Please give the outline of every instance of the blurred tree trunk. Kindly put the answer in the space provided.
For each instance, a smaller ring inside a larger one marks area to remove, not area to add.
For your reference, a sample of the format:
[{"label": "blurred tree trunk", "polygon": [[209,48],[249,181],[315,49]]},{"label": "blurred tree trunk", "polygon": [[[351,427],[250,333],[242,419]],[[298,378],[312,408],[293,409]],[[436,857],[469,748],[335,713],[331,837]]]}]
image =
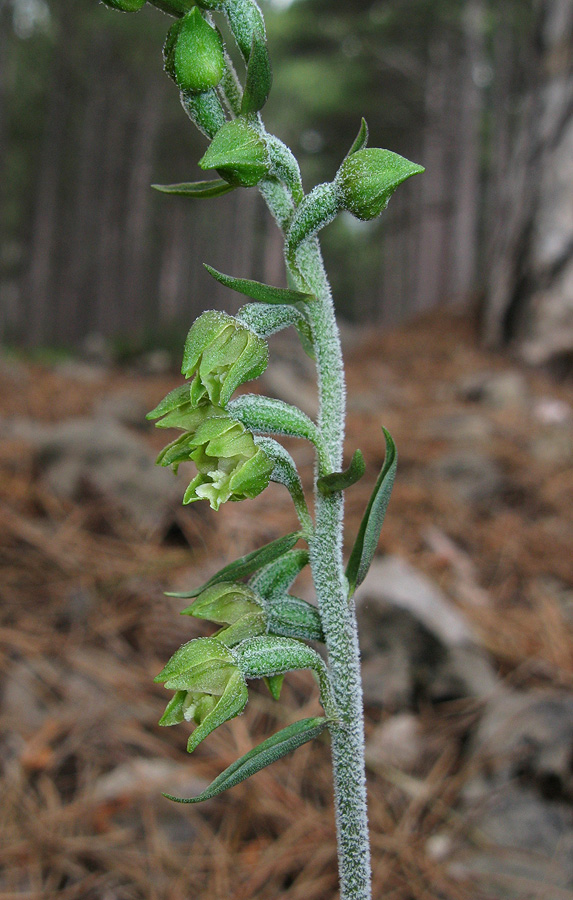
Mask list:
[{"label": "blurred tree trunk", "polygon": [[154,77],[147,86],[142,100],[137,106],[137,120],[134,127],[133,147],[129,156],[131,161],[126,201],[127,211],[124,244],[125,249],[123,314],[122,331],[128,333],[145,309],[147,322],[139,324],[147,326],[150,319],[146,293],[146,276],[149,271],[149,236],[152,202],[153,163],[156,144],[161,122],[163,80]]},{"label": "blurred tree trunk", "polygon": [[[450,135],[449,131],[452,82],[450,69],[451,61],[451,45],[446,35],[435,37],[429,47],[427,69],[425,80],[425,115],[422,159],[426,169],[421,188],[418,271],[415,306],[419,311],[434,307],[443,300],[448,286],[449,266],[449,215],[448,206],[450,177]],[[397,258],[394,265],[402,265]]]},{"label": "blurred tree trunk", "polygon": [[48,99],[44,133],[39,156],[39,168],[34,195],[34,209],[27,271],[24,280],[24,301],[27,312],[27,321],[24,325],[24,337],[27,343],[37,345],[48,342],[55,337],[52,299],[55,248],[59,224],[59,192],[62,169],[61,161],[63,156],[66,138],[65,125],[68,111],[69,91],[67,87],[67,73],[62,62],[62,56],[57,51],[53,78]]},{"label": "blurred tree trunk", "polygon": [[573,5],[570,0],[540,0],[533,63],[533,81],[506,180],[506,189],[498,204],[489,281],[484,316],[484,335],[488,345],[497,346],[511,342],[528,362],[540,364],[573,354]]},{"label": "blurred tree trunk", "polygon": [[457,144],[456,155],[458,163],[453,201],[452,277],[448,292],[454,301],[467,301],[475,285],[477,255],[479,239],[480,197],[480,171],[482,140],[483,103],[482,80],[486,74],[484,41],[485,19],[485,9],[483,0],[467,0],[463,12],[462,23],[465,46],[460,68],[457,127]]}]

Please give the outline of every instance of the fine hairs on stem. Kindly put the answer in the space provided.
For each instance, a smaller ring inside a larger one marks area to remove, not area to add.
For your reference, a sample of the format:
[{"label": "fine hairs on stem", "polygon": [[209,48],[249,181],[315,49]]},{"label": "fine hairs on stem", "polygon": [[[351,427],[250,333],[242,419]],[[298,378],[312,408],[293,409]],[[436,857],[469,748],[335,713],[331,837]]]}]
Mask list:
[{"label": "fine hairs on stem", "polygon": [[[155,679],[173,693],[159,724],[195,723],[187,744],[190,753],[218,726],[241,713],[248,702],[248,681],[264,678],[273,699],[279,702],[284,674],[295,669],[310,669],[316,678],[324,715],[298,721],[274,734],[227,768],[197,798],[168,798],[181,803],[197,803],[225,791],[326,731],[331,740],[341,900],[371,900],[371,880],[365,780],[362,693],[354,596],[373,559],[395,476],[398,455],[392,438],[385,429],[386,456],[346,564],[342,561],[344,492],[365,473],[359,449],[344,469],[345,389],[343,363],[333,301],[318,242],[318,232],[344,210],[365,221],[380,216],[398,185],[424,169],[388,150],[367,147],[368,131],[365,121],[333,181],[304,192],[297,159],[279,137],[267,133],[260,115],[273,84],[263,17],[254,0],[148,0],[173,18],[163,49],[165,70],[178,87],[184,111],[210,142],[198,165],[214,177],[199,182],[153,186],[160,191],[199,200],[215,198],[233,190],[257,186],[283,235],[288,290],[206,269],[216,280],[249,299],[235,316],[210,309],[192,324],[184,345],[182,371],[185,381],[147,414],[159,427],[178,430],[178,435],[160,452],[157,463],[176,470],[183,462],[195,464],[183,504],[206,500],[215,511],[222,503],[255,498],[274,480],[290,493],[301,527],[226,565],[204,584],[175,595],[193,602],[182,612],[217,624],[215,636],[192,639],[176,651]],[[304,351],[315,359],[320,411],[315,422],[296,407],[270,397],[246,393],[232,400],[235,389],[263,373],[268,363],[267,336],[286,328],[295,328]],[[278,439],[284,435],[309,441],[315,450],[314,490],[308,502],[294,461]],[[237,76],[217,25],[224,18],[247,68],[243,84]],[[310,566],[316,594],[316,606],[292,595],[289,590],[303,567]],[[147,0],[103,0],[110,7],[127,13],[141,9]],[[311,640],[325,643],[327,664],[310,644]]]}]

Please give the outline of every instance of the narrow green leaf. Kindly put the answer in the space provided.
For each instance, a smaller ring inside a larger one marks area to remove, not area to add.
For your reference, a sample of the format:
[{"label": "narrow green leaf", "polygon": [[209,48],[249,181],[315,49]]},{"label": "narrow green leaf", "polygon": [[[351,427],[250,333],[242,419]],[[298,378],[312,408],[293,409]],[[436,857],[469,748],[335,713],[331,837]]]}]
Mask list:
[{"label": "narrow green leaf", "polygon": [[347,157],[365,148],[367,144],[369,133],[368,126],[365,119],[362,117],[360,128],[356,137],[347,155]]},{"label": "narrow green leaf", "polygon": [[182,592],[168,593],[167,596],[183,599],[188,599],[196,597],[207,588],[217,583],[227,581],[234,581],[249,576],[264,566],[280,557],[291,549],[303,534],[297,531],[277,539],[262,547],[236,560],[223,568],[202,585],[189,591]]},{"label": "narrow green leaf", "polygon": [[279,701],[285,677],[285,674],[267,677],[263,679],[275,701]]},{"label": "narrow green leaf", "polygon": [[296,722],[276,733],[233,763],[213,781],[209,787],[196,797],[192,798],[180,798],[167,794],[163,794],[166,798],[179,803],[198,803],[212,798],[233,787],[307,742],[320,735],[328,725],[328,720],[324,717],[313,717]]},{"label": "narrow green leaf", "polygon": [[241,109],[241,114],[257,113],[265,104],[272,85],[272,73],[267,46],[263,35],[255,31],[252,40],[251,50],[248,61],[245,85]]},{"label": "narrow green leaf", "polygon": [[307,303],[315,299],[314,294],[271,286],[257,281],[225,275],[208,265],[204,264],[207,271],[217,281],[227,287],[260,302],[276,305],[283,304]]},{"label": "narrow green leaf", "polygon": [[361,479],[365,472],[365,462],[361,451],[357,449],[354,454],[350,464],[348,468],[341,472],[336,472],[319,478],[317,482],[318,488],[325,497],[333,493],[344,490],[354,484]]},{"label": "narrow green leaf", "polygon": [[236,188],[223,179],[219,179],[205,180],[194,182],[165,185],[154,184],[150,186],[159,192],[181,196],[186,196],[198,199],[216,197],[228,193]]},{"label": "narrow green leaf", "polygon": [[349,585],[349,598],[353,595],[355,590],[364,580],[376,551],[381,529],[395,478],[397,463],[397,453],[395,444],[389,432],[383,428],[386,444],[386,454],[384,463],[374,488],[362,520],[356,540],[347,565],[346,574]]}]

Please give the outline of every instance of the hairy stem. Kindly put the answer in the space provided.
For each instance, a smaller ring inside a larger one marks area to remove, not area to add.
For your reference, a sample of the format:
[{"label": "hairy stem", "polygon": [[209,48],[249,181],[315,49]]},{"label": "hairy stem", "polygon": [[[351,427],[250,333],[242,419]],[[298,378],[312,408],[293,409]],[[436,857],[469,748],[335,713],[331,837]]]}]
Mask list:
[{"label": "hairy stem", "polygon": [[[347,602],[347,588],[342,559],[342,539],[344,506],[342,492],[324,497],[317,488],[315,479],[316,522],[314,535],[310,542],[310,561],[324,630],[332,683],[340,716],[339,723],[331,726],[332,752],[341,900],[371,900],[370,858],[366,798],[362,691],[357,629],[354,605]],[[330,289],[324,268],[318,239],[314,238],[301,245],[297,257],[297,268],[290,273],[296,284],[300,273],[319,299],[318,303],[310,304],[309,311],[316,355],[320,407],[318,423],[335,469],[341,469],[345,419],[345,383],[341,349]],[[263,189],[263,194],[278,223],[284,229],[290,219],[288,198],[273,184],[272,189]]]}]

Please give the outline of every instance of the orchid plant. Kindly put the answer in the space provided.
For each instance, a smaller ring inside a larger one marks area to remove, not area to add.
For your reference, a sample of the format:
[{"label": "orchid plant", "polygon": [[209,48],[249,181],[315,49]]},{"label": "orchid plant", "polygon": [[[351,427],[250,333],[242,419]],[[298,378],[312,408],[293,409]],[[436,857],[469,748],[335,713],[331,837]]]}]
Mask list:
[{"label": "orchid plant", "polygon": [[[159,453],[158,464],[175,469],[191,461],[196,469],[182,500],[186,504],[206,499],[215,511],[222,503],[255,498],[273,481],[287,487],[301,527],[227,565],[204,584],[176,596],[193,601],[182,613],[211,621],[220,627],[212,636],[193,639],[177,650],[156,678],[174,693],[159,724],[196,723],[186,746],[191,753],[216,727],[240,714],[248,702],[248,681],[264,678],[273,698],[278,701],[286,672],[309,668],[317,678],[324,715],[298,721],[265,740],[221,773],[199,796],[175,801],[192,804],[216,796],[324,732],[329,732],[332,752],[341,900],[367,900],[372,896],[365,782],[362,692],[354,596],[373,559],[396,472],[397,457],[394,442],[385,430],[386,455],[345,567],[343,560],[344,491],[365,473],[364,459],[358,449],[344,470],[345,386],[339,334],[317,234],[344,209],[363,221],[378,217],[399,185],[423,168],[387,150],[367,148],[368,132],[365,121],[333,181],[304,192],[298,163],[290,149],[277,137],[266,131],[261,115],[272,81],[263,14],[254,0],[148,0],[151,4],[174,18],[163,48],[165,70],[177,85],[185,112],[210,143],[198,165],[217,174],[210,180],[154,187],[161,191],[198,200],[220,196],[232,190],[257,186],[283,235],[288,289],[223,274],[207,266],[212,278],[249,299],[235,316],[208,310],[193,323],[185,343],[182,371],[186,381],[166,396],[149,415],[161,427],[181,432]],[[269,336],[290,326],[297,330],[303,348],[316,362],[320,411],[315,422],[295,406],[267,396],[244,393],[233,399],[236,389],[266,370]],[[311,442],[316,454],[312,516],[294,460],[276,437],[297,437]],[[292,595],[289,590],[304,566],[310,566],[316,594],[316,606]],[[245,77],[239,80],[216,23],[223,16],[245,64]],[[139,11],[147,0],[105,0],[107,5],[123,12]],[[326,663],[311,643],[324,643]]]}]

